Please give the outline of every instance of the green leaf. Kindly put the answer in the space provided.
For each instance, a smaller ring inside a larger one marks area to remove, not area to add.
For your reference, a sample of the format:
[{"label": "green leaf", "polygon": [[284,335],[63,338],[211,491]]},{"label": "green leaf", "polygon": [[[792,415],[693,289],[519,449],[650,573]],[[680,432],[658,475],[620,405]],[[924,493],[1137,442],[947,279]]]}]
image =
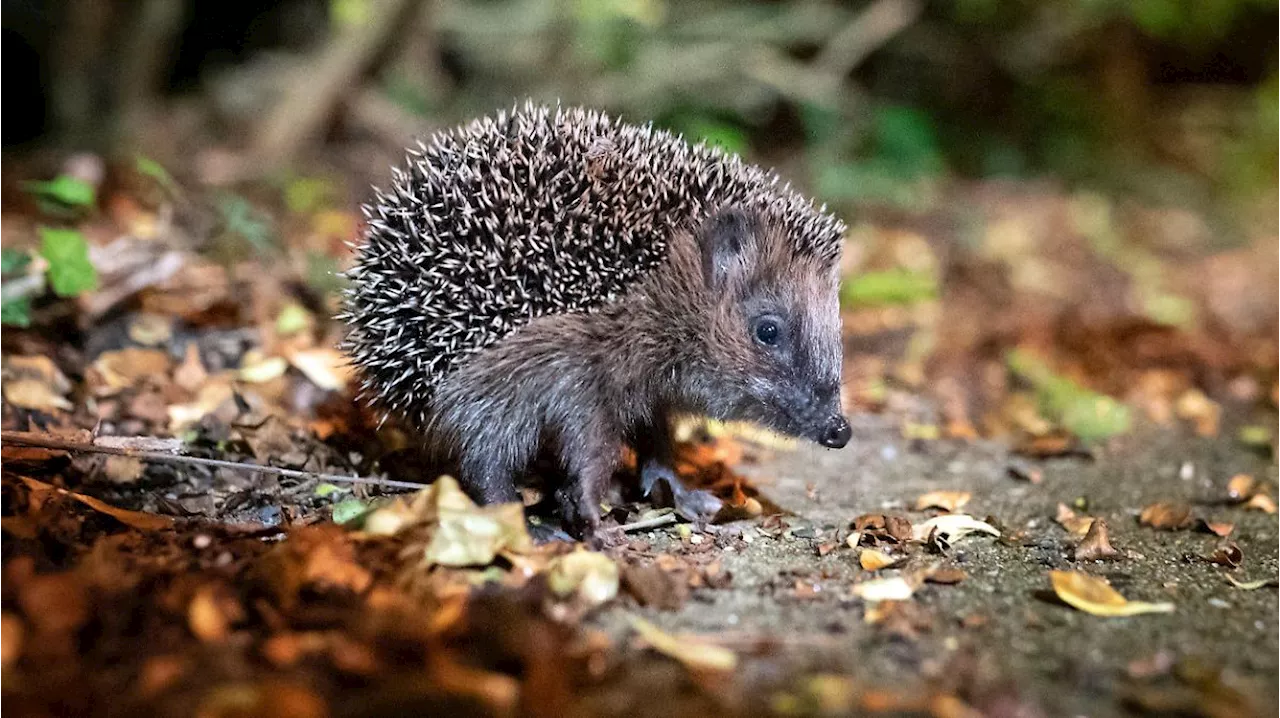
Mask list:
[{"label": "green leaf", "polygon": [[98,282],[97,274],[88,256],[88,246],[82,234],[77,230],[42,227],[38,229],[41,239],[41,254],[49,264],[48,273],[49,282],[56,294],[63,297],[71,297],[97,288]]},{"label": "green leaf", "polygon": [[0,323],[7,326],[28,327],[31,322],[31,298],[24,296],[11,299],[5,299],[0,305]]},{"label": "green leaf", "polygon": [[31,262],[31,255],[26,251],[9,248],[3,248],[0,252],[0,273],[5,274],[18,274],[24,272]]},{"label": "green leaf", "polygon": [[89,183],[80,179],[65,175],[60,175],[52,180],[45,182],[27,182],[23,185],[28,191],[39,198],[53,201],[65,206],[80,208],[94,206],[96,198],[95,188]]},{"label": "green leaf", "polygon": [[288,182],[285,188],[285,200],[290,212],[297,214],[307,214],[320,208],[334,197],[335,191],[333,184],[324,178],[310,177],[300,177]]},{"label": "green leaf", "polygon": [[334,494],[342,492],[346,490],[344,488],[331,483],[321,483],[314,488],[314,495],[320,498],[324,498]]},{"label": "green leaf", "polygon": [[141,174],[154,180],[171,194],[178,194],[177,184],[171,175],[159,162],[139,154],[135,156],[135,169]]},{"label": "green leaf", "polygon": [[348,499],[334,505],[332,509],[332,517],[334,522],[340,524],[346,524],[354,521],[359,518],[366,512],[367,508],[363,502],[357,499]]},{"label": "green leaf", "polygon": [[876,113],[874,127],[876,154],[877,159],[888,162],[908,178],[935,174],[941,171],[943,163],[939,143],[931,118],[926,114],[911,107],[883,107]]},{"label": "green leaf", "polygon": [[931,274],[899,268],[880,272],[865,273],[846,281],[841,288],[841,299],[844,304],[851,307],[911,304],[936,298],[938,290],[936,281]]},{"label": "green leaf", "polygon": [[1012,372],[1035,388],[1041,412],[1084,441],[1103,439],[1126,432],[1132,423],[1128,407],[1108,396],[1090,390],[1065,377],[1056,374],[1045,364],[1025,351],[1015,350],[1007,355],[1006,361]]}]

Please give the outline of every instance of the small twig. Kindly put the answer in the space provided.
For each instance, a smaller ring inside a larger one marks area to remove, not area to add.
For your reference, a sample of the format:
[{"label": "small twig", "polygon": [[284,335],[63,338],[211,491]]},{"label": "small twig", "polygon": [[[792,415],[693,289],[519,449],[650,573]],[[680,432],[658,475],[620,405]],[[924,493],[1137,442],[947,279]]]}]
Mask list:
[{"label": "small twig", "polygon": [[153,462],[201,465],[269,474],[283,477],[307,480],[311,479],[327,482],[374,485],[417,490],[424,488],[424,484],[387,479],[327,474],[238,462],[151,451],[144,451],[78,442],[63,441],[28,432],[0,431],[0,442],[47,449],[123,456]]},{"label": "small twig", "polygon": [[679,519],[674,513],[670,513],[614,527],[610,530],[617,532],[626,533],[645,530],[664,526],[677,523]]}]

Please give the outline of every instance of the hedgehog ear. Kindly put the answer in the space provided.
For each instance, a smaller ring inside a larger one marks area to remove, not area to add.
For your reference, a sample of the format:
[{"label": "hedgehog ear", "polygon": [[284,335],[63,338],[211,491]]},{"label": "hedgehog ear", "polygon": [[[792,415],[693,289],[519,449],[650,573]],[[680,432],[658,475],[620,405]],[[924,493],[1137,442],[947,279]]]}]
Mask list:
[{"label": "hedgehog ear", "polygon": [[756,221],[754,216],[740,208],[730,207],[718,211],[707,220],[701,233],[704,276],[708,286],[712,288],[724,288],[728,281],[743,268],[749,265],[756,248]]}]

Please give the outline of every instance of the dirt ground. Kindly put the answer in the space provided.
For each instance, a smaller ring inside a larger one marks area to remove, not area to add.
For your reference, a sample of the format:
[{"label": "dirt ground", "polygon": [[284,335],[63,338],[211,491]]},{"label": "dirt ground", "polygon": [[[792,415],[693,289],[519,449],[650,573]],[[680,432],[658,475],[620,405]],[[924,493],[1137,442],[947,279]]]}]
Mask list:
[{"label": "dirt ground", "polygon": [[[1235,538],[1243,552],[1242,580],[1277,576],[1277,517],[1214,504],[1228,478],[1240,471],[1276,480],[1276,465],[1244,452],[1228,441],[1190,438],[1170,431],[1148,431],[1124,438],[1094,459],[1057,459],[1033,464],[1044,471],[1040,485],[1014,479],[1009,467],[1027,464],[993,443],[905,442],[897,430],[871,416],[860,421],[854,442],[843,451],[812,449],[749,469],[769,497],[796,515],[788,518],[791,537],[757,539],[744,550],[724,553],[723,562],[734,578],[729,588],[701,591],[678,612],[644,611],[646,617],[670,631],[772,638],[797,668],[853,676],[864,684],[895,687],[977,681],[992,714],[1121,716],[1143,706],[1156,714],[1173,710],[1176,691],[1147,692],[1130,676],[1155,660],[1187,661],[1222,672],[1220,679],[1248,696],[1259,715],[1274,715],[1277,701],[1277,591],[1271,587],[1246,592],[1229,584],[1223,568],[1206,561],[1217,539],[1208,533],[1158,531],[1138,525],[1136,508],[1158,501],[1187,500],[1212,519],[1236,522]],[[903,512],[919,494],[936,489],[972,491],[969,514],[994,517],[1010,532],[1024,531],[1025,538],[1012,544],[972,535],[954,545],[946,560],[968,575],[957,585],[927,585],[915,595],[928,617],[926,630],[905,639],[864,623],[865,604],[848,598],[847,588],[860,572],[851,550],[842,546],[819,558],[816,548],[857,515],[873,511]],[[1107,577],[1127,598],[1174,601],[1174,614],[1099,619],[1074,610],[1051,598],[1048,570],[1074,568]],[[1089,513],[1107,520],[1114,546],[1128,556],[1113,562],[1075,562],[1071,549],[1078,540],[1052,522],[1057,503],[1069,503],[1085,497]],[[600,615],[599,622],[621,633],[625,608]],[[659,716],[662,708],[638,696],[631,709]],[[746,672],[740,678],[745,684],[779,678]],[[794,580],[813,582],[802,598],[791,587]],[[662,532],[653,532],[654,546],[663,546]]]}]

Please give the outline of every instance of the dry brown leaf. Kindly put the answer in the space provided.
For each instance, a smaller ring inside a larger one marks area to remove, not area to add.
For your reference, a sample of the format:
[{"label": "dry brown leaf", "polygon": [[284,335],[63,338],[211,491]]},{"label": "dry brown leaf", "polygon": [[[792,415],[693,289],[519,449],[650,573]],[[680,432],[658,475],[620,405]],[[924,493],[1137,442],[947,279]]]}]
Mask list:
[{"label": "dry brown leaf", "polygon": [[1073,607],[1090,614],[1105,617],[1119,617],[1153,613],[1170,613],[1176,609],[1173,603],[1153,603],[1128,601],[1104,580],[1076,571],[1052,570],[1049,575],[1055,594],[1062,600]]},{"label": "dry brown leaf", "polygon": [[1275,577],[1261,579],[1250,581],[1242,581],[1238,580],[1233,576],[1227,573],[1226,577],[1227,581],[1239,589],[1250,591],[1269,586],[1275,586],[1279,583]]},{"label": "dry brown leaf", "polygon": [[989,524],[965,514],[944,514],[934,517],[912,527],[912,539],[916,541],[924,541],[937,537],[950,544],[963,537],[973,533],[985,533],[996,537],[1000,537],[1000,531]]},{"label": "dry brown leaf", "polygon": [[1251,475],[1245,474],[1237,474],[1230,479],[1227,484],[1227,500],[1234,502],[1244,502],[1253,496],[1256,483],[1255,479]]},{"label": "dry brown leaf", "polygon": [[854,585],[850,590],[853,595],[871,603],[882,601],[895,600],[899,601],[909,599],[913,594],[916,587],[904,577],[894,576],[895,577],[879,578],[861,582]]},{"label": "dry brown leaf", "polygon": [[652,624],[638,617],[631,617],[630,621],[633,628],[644,642],[657,651],[678,661],[692,671],[723,672],[733,671],[737,664],[737,657],[734,652],[726,648],[691,639],[676,637],[662,631]]},{"label": "dry brown leaf", "polygon": [[224,595],[216,585],[204,585],[198,589],[188,606],[187,618],[189,628],[196,637],[206,643],[222,642],[230,633],[232,622],[238,618],[239,608],[231,597]]},{"label": "dry brown leaf", "polygon": [[936,490],[925,493],[917,498],[915,504],[915,510],[922,511],[931,508],[939,508],[949,512],[954,512],[965,506],[972,498],[971,492],[955,490]]},{"label": "dry brown leaf", "polygon": [[353,376],[351,362],[335,348],[318,348],[291,352],[287,358],[289,363],[301,372],[307,379],[320,388],[330,391],[344,391]]},{"label": "dry brown leaf", "polygon": [[1057,514],[1053,520],[1072,534],[1083,537],[1087,534],[1092,524],[1096,519],[1092,517],[1079,515],[1065,504],[1059,503],[1057,507]]},{"label": "dry brown leaf", "polygon": [[244,355],[237,373],[237,378],[245,383],[259,384],[271,381],[284,375],[288,368],[289,364],[285,358],[277,356],[268,356],[257,350],[251,350]]},{"label": "dry brown leaf", "polygon": [[65,495],[99,512],[111,516],[122,523],[133,528],[146,531],[164,530],[172,527],[174,521],[171,517],[116,508],[93,497],[65,490],[28,477],[19,477],[34,493],[55,494]]},{"label": "dry brown leaf", "polygon": [[1225,537],[1231,534],[1236,524],[1227,522],[1213,522],[1202,518],[1198,520],[1198,528],[1203,531],[1213,534],[1219,537]]},{"label": "dry brown leaf", "polygon": [[51,413],[57,410],[70,411],[75,407],[66,398],[72,387],[69,381],[48,357],[35,355],[10,357],[5,362],[3,373],[3,392],[5,399],[15,406]]},{"label": "dry brown leaf", "polygon": [[1178,398],[1174,408],[1178,417],[1190,421],[1194,424],[1196,432],[1202,436],[1217,436],[1221,414],[1221,407],[1197,389],[1188,390]]},{"label": "dry brown leaf", "polygon": [[880,570],[895,565],[901,561],[903,557],[895,557],[872,548],[864,548],[859,555],[859,563],[864,570],[873,571]]},{"label": "dry brown leaf", "polygon": [[468,566],[487,566],[501,553],[525,554],[533,550],[533,543],[528,533],[522,504],[518,503],[477,506],[462,490],[455,479],[446,474],[408,499],[401,498],[370,513],[365,522],[366,532],[389,536],[415,526],[427,526],[428,534],[424,545],[420,542],[412,544],[412,550],[421,550],[425,565]]},{"label": "dry brown leaf", "polygon": [[963,570],[953,567],[935,567],[925,572],[923,577],[924,581],[935,584],[946,585],[953,585],[961,582],[967,578],[967,574]]},{"label": "dry brown leaf", "polygon": [[0,617],[0,665],[7,669],[22,655],[25,630],[23,622],[14,614],[6,612]]},{"label": "dry brown leaf", "polygon": [[1273,514],[1277,513],[1277,505],[1274,499],[1265,494],[1257,493],[1244,504],[1245,509],[1262,511],[1268,514]]},{"label": "dry brown leaf", "polygon": [[202,362],[197,343],[193,341],[186,345],[183,362],[176,368],[173,374],[174,382],[181,388],[189,392],[195,392],[205,383],[209,375]]},{"label": "dry brown leaf", "polygon": [[1110,544],[1107,526],[1103,519],[1095,519],[1091,524],[1084,538],[1075,549],[1074,557],[1077,561],[1100,560],[1114,559],[1122,555]]},{"label": "dry brown leaf", "polygon": [[1210,560],[1213,563],[1234,569],[1241,565],[1243,558],[1243,552],[1236,543],[1228,540],[1223,540],[1218,543],[1214,550]]},{"label": "dry brown leaf", "polygon": [[550,561],[546,574],[547,586],[557,595],[563,598],[575,595],[587,606],[592,607],[606,603],[617,595],[619,586],[619,570],[613,560],[603,554],[579,548],[573,552],[556,557]]},{"label": "dry brown leaf", "polygon": [[159,384],[166,383],[171,364],[169,355],[162,350],[131,347],[116,351],[105,352],[98,357],[92,365],[108,390],[115,391],[131,387],[144,380]]},{"label": "dry brown leaf", "polygon": [[1139,524],[1162,530],[1177,530],[1184,529],[1192,525],[1191,507],[1187,504],[1179,502],[1157,502],[1144,508],[1139,517]]}]

